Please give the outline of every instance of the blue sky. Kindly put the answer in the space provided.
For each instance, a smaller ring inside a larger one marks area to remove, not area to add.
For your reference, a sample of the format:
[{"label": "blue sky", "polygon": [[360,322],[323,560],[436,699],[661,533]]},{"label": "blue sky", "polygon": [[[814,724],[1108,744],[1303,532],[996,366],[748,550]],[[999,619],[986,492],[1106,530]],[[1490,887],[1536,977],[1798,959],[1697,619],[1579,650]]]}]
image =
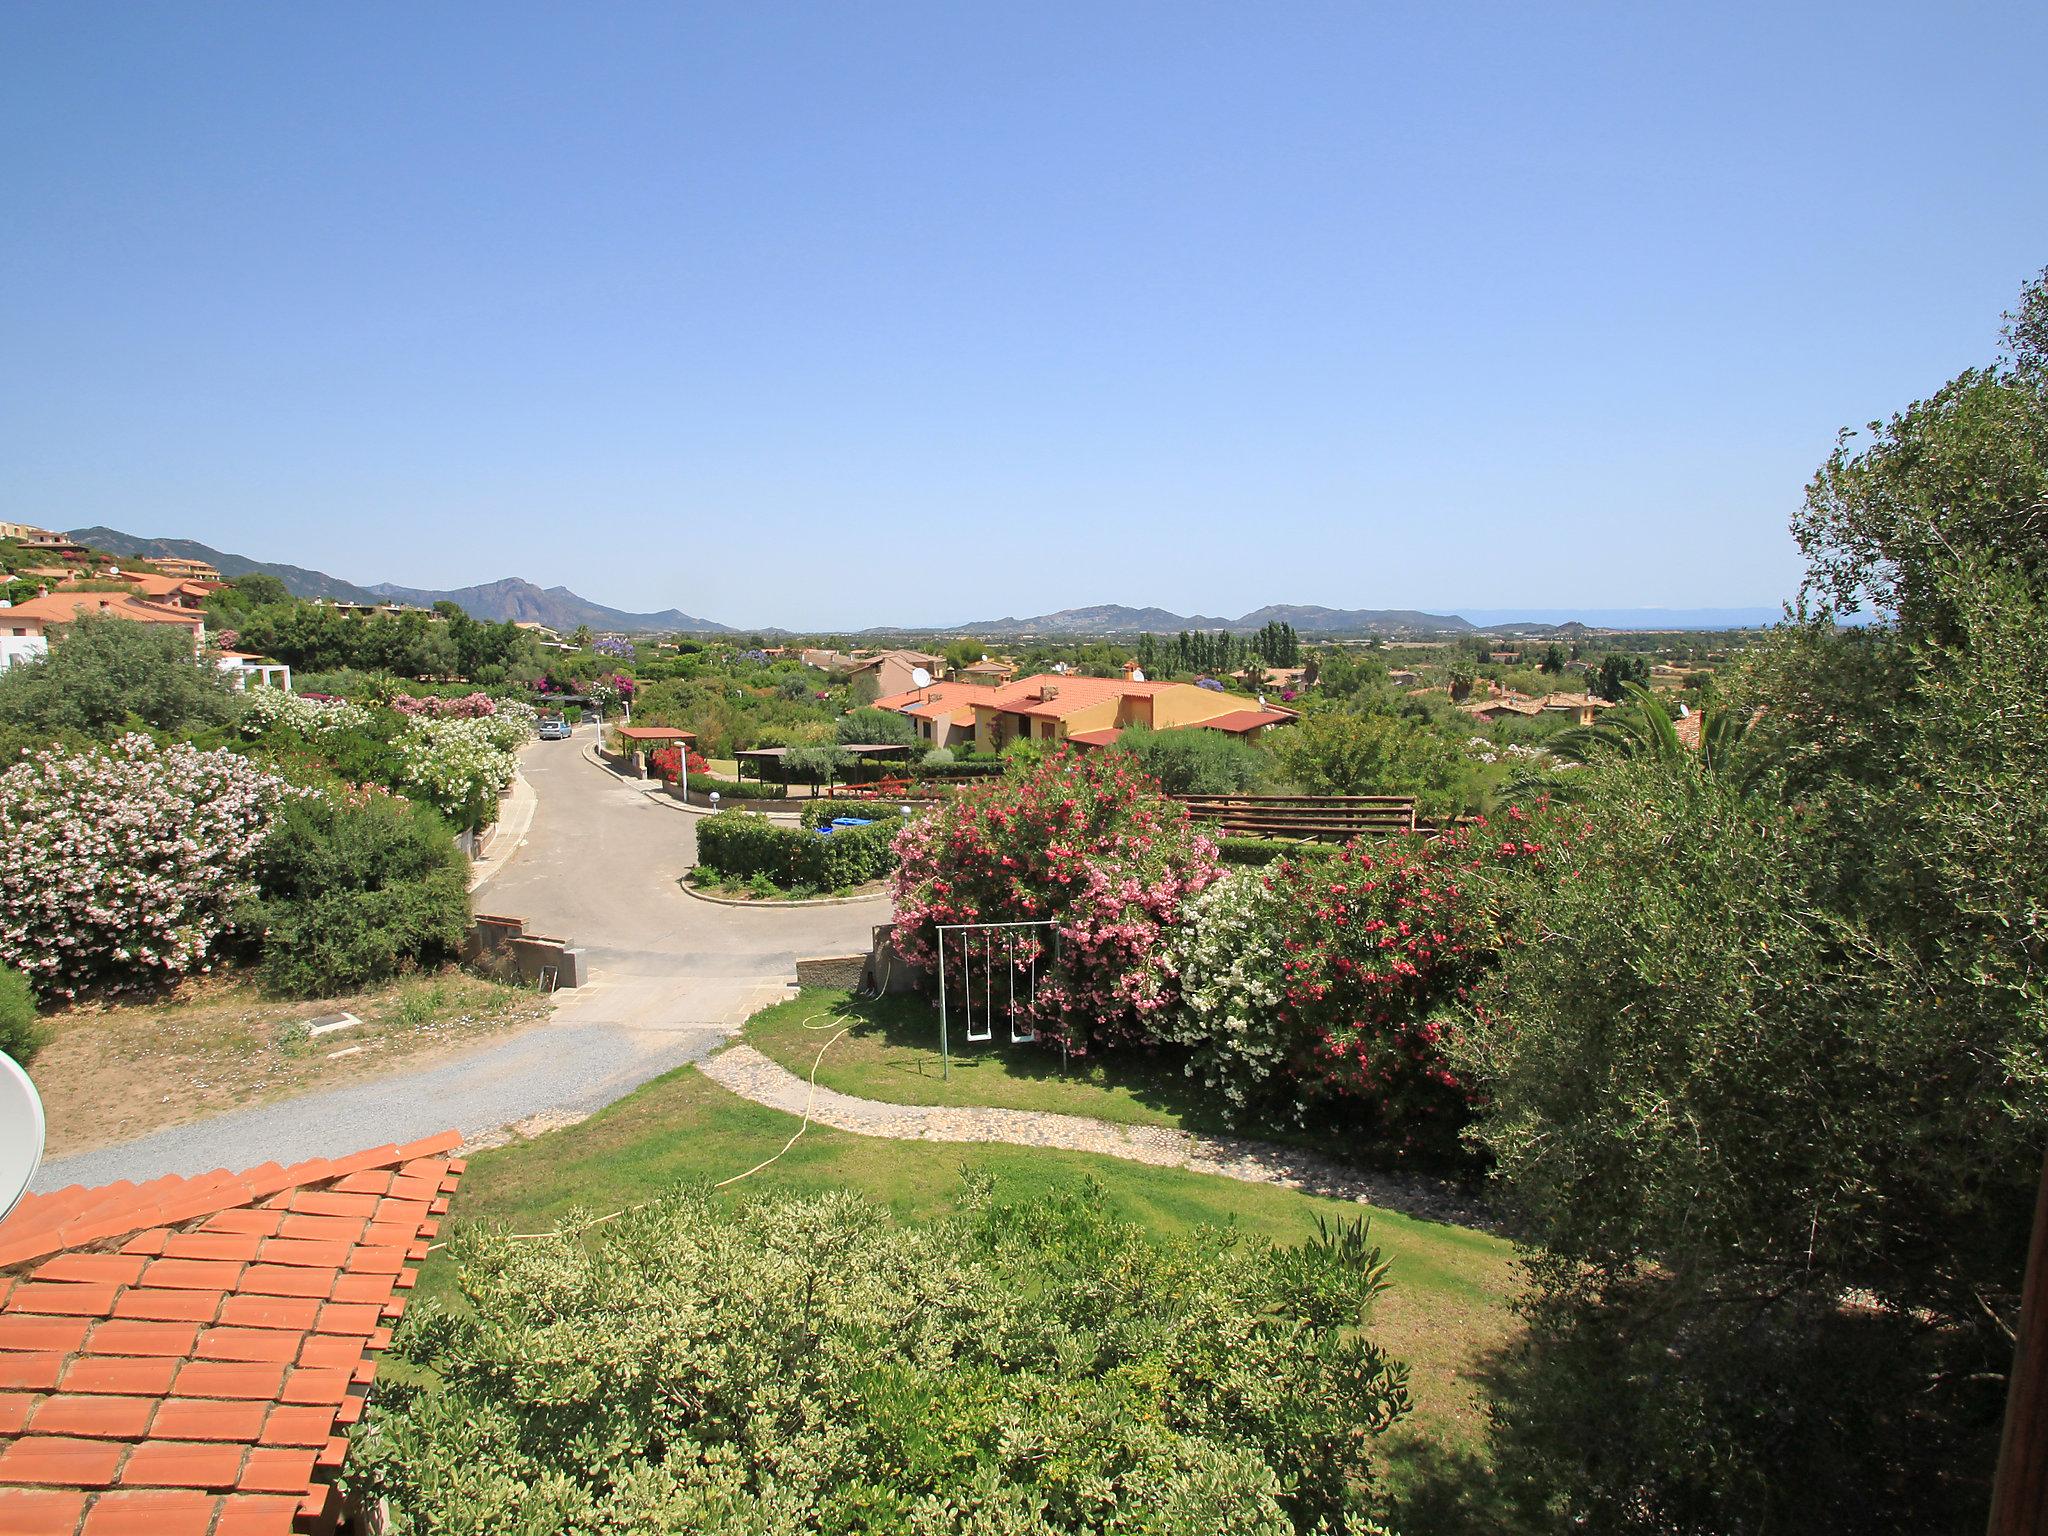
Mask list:
[{"label": "blue sky", "polygon": [[0,19],[0,516],[190,538],[355,579],[448,587],[517,574],[620,606],[798,627],[957,621],[1111,601],[1232,615],[1267,602],[1483,609],[1771,604],[1797,585],[1787,517],[1838,428],[1891,410],[1994,351],[1999,314],[2048,258],[2048,6],[1208,5],[8,5]]}]

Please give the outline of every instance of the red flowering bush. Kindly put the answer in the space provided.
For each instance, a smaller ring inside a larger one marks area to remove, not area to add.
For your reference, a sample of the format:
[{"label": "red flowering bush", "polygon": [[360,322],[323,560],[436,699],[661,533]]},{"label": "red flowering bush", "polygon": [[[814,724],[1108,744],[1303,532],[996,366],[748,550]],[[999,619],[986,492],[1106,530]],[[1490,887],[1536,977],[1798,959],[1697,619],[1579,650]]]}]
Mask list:
[{"label": "red flowering bush", "polygon": [[[1059,752],[1017,777],[988,781],[953,798],[897,836],[898,867],[891,878],[898,953],[925,968],[937,963],[939,924],[1050,920],[1051,930],[1023,930],[1010,952],[997,939],[997,967],[1012,953],[1020,967],[1035,964],[1036,1002],[1020,982],[1018,1000],[1040,1033],[1077,1050],[1153,1037],[1178,998],[1165,940],[1191,900],[1219,877],[1216,844],[1192,825],[1185,811],[1123,755]],[[948,945],[949,986],[963,979],[961,950]]]},{"label": "red flowering bush", "polygon": [[710,771],[709,760],[695,749],[684,750],[679,743],[659,749],[650,755],[650,765],[656,774],[664,780],[673,781],[678,779],[685,767],[690,775],[703,775]]},{"label": "red flowering bush", "polygon": [[1446,1047],[1468,1007],[1471,988],[1493,963],[1497,934],[1474,874],[1484,865],[1540,855],[1538,843],[1498,836],[1481,825],[1469,832],[1351,844],[1331,857],[1281,863],[1235,875],[1202,897],[1175,944],[1172,960],[1181,973],[1182,1007],[1163,1024],[1162,1036],[1194,1048],[1189,1069],[1239,1113],[1294,1121],[1334,1120],[1414,1149],[1450,1151],[1469,1107],[1468,1090],[1451,1066]]}]

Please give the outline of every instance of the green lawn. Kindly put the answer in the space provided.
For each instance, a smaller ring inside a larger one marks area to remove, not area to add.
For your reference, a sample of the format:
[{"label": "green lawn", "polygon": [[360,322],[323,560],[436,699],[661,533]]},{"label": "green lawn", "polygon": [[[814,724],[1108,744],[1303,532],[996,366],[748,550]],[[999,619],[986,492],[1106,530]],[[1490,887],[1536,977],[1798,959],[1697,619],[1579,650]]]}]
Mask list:
[{"label": "green lawn", "polygon": [[[453,1202],[450,1231],[467,1222],[503,1221],[517,1231],[549,1231],[580,1211],[595,1216],[644,1200],[672,1183],[725,1180],[772,1156],[797,1128],[796,1118],[740,1100],[687,1067],[667,1075],[581,1124],[475,1156]],[[1355,1215],[1359,1208],[1270,1187],[1080,1154],[998,1146],[886,1141],[812,1127],[782,1159],[730,1188],[730,1196],[852,1187],[908,1222],[948,1211],[965,1168],[984,1170],[1019,1195],[1089,1174],[1100,1181],[1117,1210],[1164,1233],[1203,1223],[1227,1224],[1278,1242],[1296,1242],[1312,1231],[1317,1213]],[[1376,1211],[1372,1231],[1393,1263],[1394,1290],[1378,1305],[1374,1334],[1413,1369],[1414,1434],[1447,1450],[1461,1453],[1474,1442],[1483,1415],[1470,1372],[1478,1356],[1508,1337],[1513,1325],[1506,1303],[1512,1287],[1510,1250],[1502,1240],[1466,1230]],[[444,1293],[451,1277],[445,1256],[436,1252],[423,1268],[423,1293]]]},{"label": "green lawn", "polygon": [[[811,989],[748,1020],[745,1041],[807,1080],[817,1060],[817,1083],[844,1093],[901,1104],[982,1106],[1068,1113],[1116,1122],[1216,1131],[1227,1129],[1195,1085],[1169,1060],[1153,1066],[1126,1058],[1110,1064],[1089,1060],[1064,1065],[1056,1052],[1031,1045],[1009,1045],[1006,1028],[999,1023],[996,1042],[966,1043],[963,1028],[953,1030],[950,1081],[939,1049],[939,1013],[920,997],[899,995],[863,1003],[841,991]],[[833,1035],[850,1022],[854,1026],[833,1042]],[[832,1040],[821,1061],[817,1051]]]}]

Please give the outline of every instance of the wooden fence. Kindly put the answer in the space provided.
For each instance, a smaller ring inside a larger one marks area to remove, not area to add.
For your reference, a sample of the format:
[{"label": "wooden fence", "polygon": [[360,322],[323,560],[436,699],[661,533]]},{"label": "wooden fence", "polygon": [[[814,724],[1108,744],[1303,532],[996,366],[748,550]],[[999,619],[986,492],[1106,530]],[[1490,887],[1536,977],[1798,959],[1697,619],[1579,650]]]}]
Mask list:
[{"label": "wooden fence", "polygon": [[1379,836],[1418,830],[1413,797],[1391,796],[1180,795],[1176,796],[1196,820],[1216,824],[1225,835],[1311,839],[1342,842],[1358,837]]}]

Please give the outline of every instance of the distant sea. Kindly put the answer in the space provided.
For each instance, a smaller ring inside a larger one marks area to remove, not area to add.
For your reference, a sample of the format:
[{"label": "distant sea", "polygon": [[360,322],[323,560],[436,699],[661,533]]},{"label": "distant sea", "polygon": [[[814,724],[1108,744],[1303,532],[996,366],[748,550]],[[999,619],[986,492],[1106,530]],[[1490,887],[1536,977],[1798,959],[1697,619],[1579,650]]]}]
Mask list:
[{"label": "distant sea", "polygon": [[1518,622],[1556,624],[1576,621],[1597,628],[1622,629],[1674,629],[1697,630],[1754,627],[1778,622],[1782,617],[1781,607],[1774,606],[1680,609],[1673,608],[1491,609],[1458,608],[1451,610],[1479,628]]}]

